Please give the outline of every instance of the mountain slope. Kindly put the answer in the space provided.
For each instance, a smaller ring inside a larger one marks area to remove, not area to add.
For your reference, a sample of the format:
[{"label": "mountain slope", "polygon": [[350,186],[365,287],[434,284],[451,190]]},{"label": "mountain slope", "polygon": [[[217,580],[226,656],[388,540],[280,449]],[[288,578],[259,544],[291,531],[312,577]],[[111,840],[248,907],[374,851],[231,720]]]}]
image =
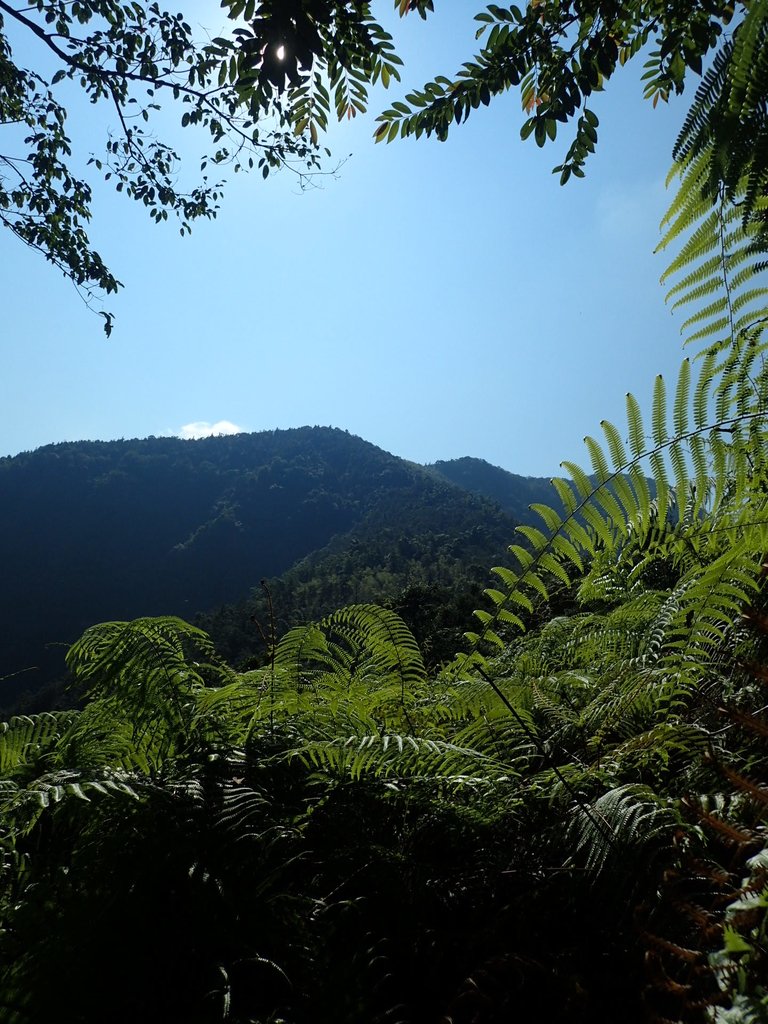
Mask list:
[{"label": "mountain slope", "polygon": [[0,676],[36,667],[35,671],[6,680],[4,705],[23,688],[37,689],[42,680],[60,672],[65,648],[92,622],[151,614],[176,614],[186,617],[244,597],[263,578],[281,577],[293,567],[297,604],[290,617],[317,606],[311,597],[313,575],[320,563],[339,580],[338,595],[368,600],[390,596],[396,587],[452,583],[468,564],[485,578],[489,566],[500,559],[515,530],[512,518],[489,500],[470,493],[431,470],[413,465],[339,429],[310,427],[190,441],[169,438],[57,444],[0,461],[0,563],[4,568],[0,607],[4,629],[0,642]]},{"label": "mountain slope", "polygon": [[540,523],[539,518],[531,513],[528,506],[533,503],[555,504],[556,495],[548,478],[526,477],[514,474],[478,458],[464,457],[447,461],[439,461],[425,467],[440,478],[453,483],[467,491],[494,501],[518,522]]}]

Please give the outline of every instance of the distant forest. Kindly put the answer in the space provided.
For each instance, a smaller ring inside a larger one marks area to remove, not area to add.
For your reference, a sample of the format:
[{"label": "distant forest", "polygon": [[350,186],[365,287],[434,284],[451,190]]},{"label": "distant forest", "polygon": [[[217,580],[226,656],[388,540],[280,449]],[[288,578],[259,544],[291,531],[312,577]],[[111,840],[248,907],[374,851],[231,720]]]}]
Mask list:
[{"label": "distant forest", "polygon": [[26,693],[26,707],[39,707],[62,700],[61,690],[39,693],[63,678],[65,649],[94,621],[175,614],[204,625],[233,664],[259,664],[268,651],[263,637],[272,627],[262,580],[268,581],[278,636],[294,625],[316,619],[347,603],[384,602],[399,610],[418,635],[432,664],[452,656],[482,599],[490,565],[503,561],[517,522],[530,516],[527,503],[553,495],[548,480],[518,477],[471,457],[424,468],[407,462],[339,429],[307,428],[186,441],[170,438],[57,444],[0,461],[0,553],[7,585],[0,589],[0,611],[5,626],[0,646],[4,680],[0,702],[9,709]]}]

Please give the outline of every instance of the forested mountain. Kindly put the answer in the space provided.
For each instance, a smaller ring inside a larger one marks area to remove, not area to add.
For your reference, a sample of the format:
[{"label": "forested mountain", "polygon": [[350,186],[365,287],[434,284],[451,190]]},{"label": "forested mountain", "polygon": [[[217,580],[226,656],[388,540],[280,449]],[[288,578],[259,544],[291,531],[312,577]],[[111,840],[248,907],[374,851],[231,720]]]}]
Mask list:
[{"label": "forested mountain", "polygon": [[[228,602],[243,601],[263,578],[275,580],[275,610],[281,627],[326,613],[344,602],[392,599],[408,588],[472,584],[477,595],[490,565],[502,559],[515,530],[512,518],[495,504],[339,429],[306,428],[186,441],[172,438],[56,444],[0,461],[0,550],[5,584],[0,590],[0,611],[5,628],[0,647],[0,672],[6,676],[4,703],[61,671],[65,647],[94,621],[131,618],[141,614],[177,614],[189,618]],[[248,619],[243,634],[228,644],[232,616],[218,615],[220,642],[230,656],[245,656],[262,642]],[[442,463],[444,478],[453,464]]]},{"label": "forested mountain", "polygon": [[474,494],[489,498],[494,501],[519,522],[531,521],[529,505],[533,503],[550,503],[552,499],[552,488],[549,478],[527,477],[514,474],[478,458],[464,457],[448,461],[438,461],[426,467],[440,477],[453,483]]}]

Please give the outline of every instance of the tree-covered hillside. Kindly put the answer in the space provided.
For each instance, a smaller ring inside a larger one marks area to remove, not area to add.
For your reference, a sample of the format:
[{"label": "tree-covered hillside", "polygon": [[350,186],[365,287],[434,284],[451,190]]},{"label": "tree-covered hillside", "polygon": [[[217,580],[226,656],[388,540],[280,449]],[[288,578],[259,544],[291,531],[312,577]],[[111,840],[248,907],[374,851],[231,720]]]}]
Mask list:
[{"label": "tree-covered hillside", "polygon": [[[57,444],[0,461],[0,560],[5,569],[0,608],[5,629],[0,646],[0,663],[4,676],[33,668],[5,681],[6,706],[22,689],[38,689],[42,681],[61,672],[65,648],[94,620],[150,614],[178,614],[186,617],[245,599],[261,580],[289,576],[275,587],[276,611],[281,628],[321,615],[350,600],[385,600],[414,585],[452,585],[468,579],[476,586],[486,583],[488,566],[501,559],[515,524],[499,507],[339,429],[306,428],[186,441],[171,438]],[[221,641],[229,654],[254,653],[263,646],[248,618],[245,651]]]},{"label": "tree-covered hillside", "polygon": [[552,490],[550,481],[544,478],[520,476],[493,465],[484,460],[469,456],[447,461],[440,460],[426,467],[440,477],[453,483],[474,494],[481,495],[494,501],[520,523],[533,521],[529,505],[538,502],[549,503],[552,499]]}]

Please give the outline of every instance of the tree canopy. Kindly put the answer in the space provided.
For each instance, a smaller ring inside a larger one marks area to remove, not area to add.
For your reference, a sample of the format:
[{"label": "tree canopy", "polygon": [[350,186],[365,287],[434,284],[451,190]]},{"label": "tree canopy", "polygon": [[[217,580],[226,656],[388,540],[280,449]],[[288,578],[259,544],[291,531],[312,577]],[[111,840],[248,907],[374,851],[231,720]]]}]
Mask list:
[{"label": "tree canopy", "polygon": [[[67,133],[67,107],[61,90],[69,80],[79,86],[93,104],[106,103],[112,108],[116,125],[102,153],[91,155],[89,164],[161,221],[172,211],[180,217],[182,234],[196,218],[215,216],[222,186],[217,177],[222,167],[259,169],[265,177],[274,169],[288,165],[303,175],[319,168],[318,128],[326,125],[331,103],[325,84],[303,114],[298,98],[310,72],[334,90],[339,118],[362,108],[366,82],[395,78],[399,62],[388,36],[372,18],[366,4],[232,2],[224,5],[232,33],[200,43],[183,15],[164,13],[156,3],[44,1],[30,5],[1,1],[0,6],[0,121],[7,137],[0,155],[0,218],[4,226],[60,268],[90,298],[96,289],[108,294],[117,290],[119,282],[90,243],[86,228],[91,216],[91,185],[78,173]],[[179,107],[181,127],[198,126],[209,135],[209,154],[203,161],[200,182],[185,192],[177,184],[179,158],[172,145],[152,133],[153,116],[168,102]],[[26,34],[46,47],[40,68],[26,68],[14,59],[14,48]],[[104,312],[107,333],[111,330],[112,316]]]},{"label": "tree canopy", "polygon": [[[319,143],[331,117],[346,119],[366,110],[371,86],[400,84],[402,63],[391,36],[376,19],[372,3],[323,0],[225,0],[222,6],[230,32],[201,42],[183,15],[166,13],[156,4],[110,0],[38,0],[30,5],[0,0],[0,123],[5,129],[0,158],[0,221],[19,238],[61,269],[89,297],[118,290],[119,282],[89,240],[92,187],[67,135],[67,85],[71,81],[95,104],[109,105],[115,126],[103,149],[90,154],[89,166],[147,208],[156,221],[177,214],[184,234],[196,218],[216,216],[225,169],[255,169],[265,175],[287,166],[303,176],[317,171],[328,154]],[[591,93],[604,87],[619,67],[640,53],[646,61],[646,96],[655,103],[683,90],[686,80],[707,68],[677,144],[678,158],[709,151],[708,188],[712,199],[721,180],[734,198],[744,174],[748,177],[744,214],[753,215],[765,190],[766,9],[764,3],[734,4],[725,0],[667,5],[658,0],[538,2],[524,8],[491,5],[477,14],[479,49],[458,71],[406,92],[378,117],[376,140],[424,134],[447,138],[450,127],[505,90],[519,86],[524,117],[520,134],[542,146],[556,138],[559,126],[574,121],[576,132],[557,170],[561,183],[584,174],[585,160],[597,143],[598,118],[587,104]],[[182,127],[199,127],[210,139],[198,181],[185,191],[178,183],[179,158],[173,144],[152,133],[155,116],[162,106],[177,109]],[[415,12],[426,19],[433,0],[394,0],[400,16]],[[44,50],[38,66],[29,67],[14,55],[31,39]],[[111,330],[112,316],[104,311],[106,333]]]}]

